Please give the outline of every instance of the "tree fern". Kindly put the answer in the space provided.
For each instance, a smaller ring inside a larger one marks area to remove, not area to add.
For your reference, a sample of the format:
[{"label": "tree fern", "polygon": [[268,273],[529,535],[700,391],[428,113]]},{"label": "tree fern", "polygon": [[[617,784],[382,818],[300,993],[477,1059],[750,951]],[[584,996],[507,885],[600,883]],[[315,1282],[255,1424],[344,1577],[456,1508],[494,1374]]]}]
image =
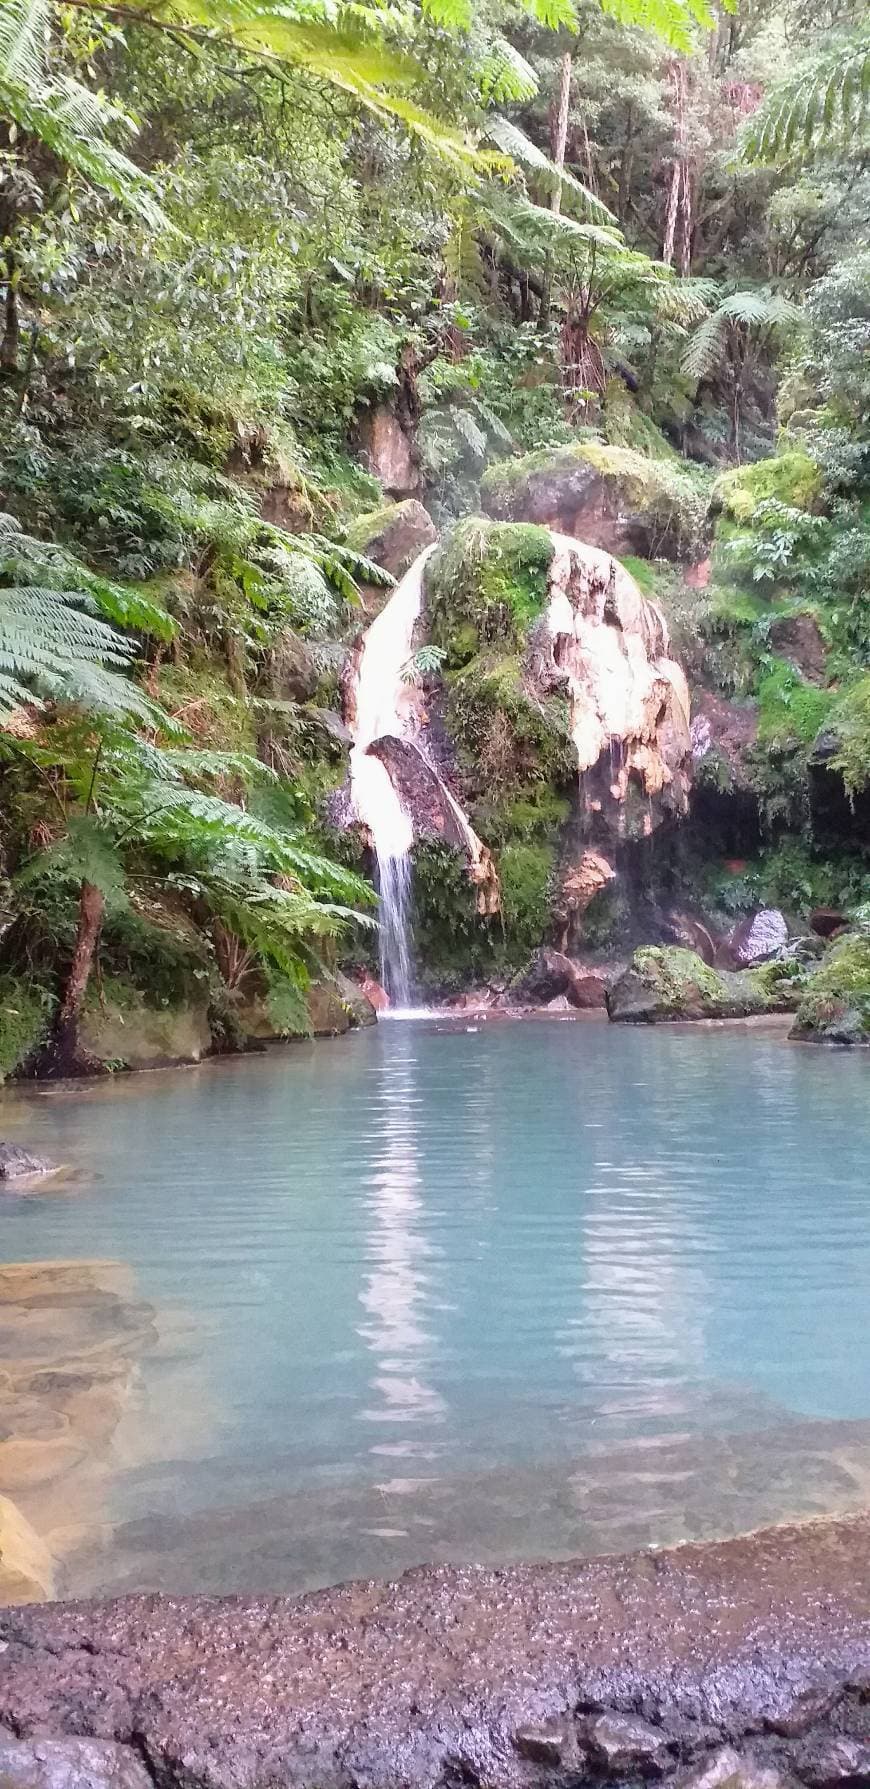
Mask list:
[{"label": "tree fern", "polygon": [[775,329],[799,323],[803,317],[800,308],[782,295],[760,289],[731,294],[722,299],[714,311],[701,323],[692,336],[683,356],[682,367],[687,376],[698,381],[710,377],[720,364],[725,354],[730,328],[743,325],[748,328]]}]

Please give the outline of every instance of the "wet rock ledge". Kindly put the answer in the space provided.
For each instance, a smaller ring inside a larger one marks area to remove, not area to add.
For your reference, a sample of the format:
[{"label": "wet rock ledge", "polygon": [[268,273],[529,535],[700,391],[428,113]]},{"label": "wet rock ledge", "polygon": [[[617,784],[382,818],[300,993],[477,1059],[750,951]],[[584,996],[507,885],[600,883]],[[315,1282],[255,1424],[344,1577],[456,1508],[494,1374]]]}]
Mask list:
[{"label": "wet rock ledge", "polygon": [[316,1789],[462,1789],[466,1784],[521,1789],[660,1783],[686,1789],[823,1789],[870,1784],[870,1517],[771,1530],[736,1541],[578,1563],[507,1568],[424,1568],[391,1584],[357,1583],[294,1600],[133,1597],[114,1602],[32,1606],[0,1612],[0,1781],[5,1789],[274,1789],[284,1784]]}]

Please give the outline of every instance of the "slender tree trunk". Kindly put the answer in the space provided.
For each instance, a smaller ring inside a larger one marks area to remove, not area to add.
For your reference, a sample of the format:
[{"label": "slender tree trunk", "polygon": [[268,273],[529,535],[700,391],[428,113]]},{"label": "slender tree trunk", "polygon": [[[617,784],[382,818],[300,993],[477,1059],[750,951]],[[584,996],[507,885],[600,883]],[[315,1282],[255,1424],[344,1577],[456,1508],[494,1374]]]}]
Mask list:
[{"label": "slender tree trunk", "polygon": [[102,890],[90,882],[84,881],[80,890],[77,934],[71,963],[52,1035],[39,1063],[39,1072],[50,1077],[83,1071],[96,1066],[80,1055],[79,1032],[82,1008],[92,972],[104,914],[105,900]]},{"label": "slender tree trunk", "polygon": [[[561,60],[557,105],[553,124],[552,145],[552,158],[560,175],[564,169],[566,152],[570,102],[570,93],[572,74],[572,53],[566,50]],[[560,179],[556,184],[551,207],[557,216],[561,209],[562,188]]]},{"label": "slender tree trunk", "polygon": [[[572,72],[572,53],[566,50],[561,60],[556,104],[552,120],[551,135],[552,159],[561,177],[565,162],[570,104],[570,95]],[[548,257],[548,263],[545,271],[540,310],[540,321],[542,325],[548,324],[550,316],[552,271]],[[555,184],[550,209],[558,216],[561,210],[562,183],[560,177]]]},{"label": "slender tree trunk", "polygon": [[679,248],[678,260],[680,273],[685,276],[690,272],[692,228],[692,184],[688,162],[687,108],[687,74],[684,62],[676,62],[671,66],[670,75],[673,91],[673,104],[675,123],[675,147],[665,217],[662,259],[667,266],[673,264],[677,243]]},{"label": "slender tree trunk", "polygon": [[0,346],[0,369],[7,373],[16,373],[18,366],[20,335],[20,326],[18,296],[18,270],[12,250],[8,249],[6,259],[6,292],[4,310],[4,330]]}]

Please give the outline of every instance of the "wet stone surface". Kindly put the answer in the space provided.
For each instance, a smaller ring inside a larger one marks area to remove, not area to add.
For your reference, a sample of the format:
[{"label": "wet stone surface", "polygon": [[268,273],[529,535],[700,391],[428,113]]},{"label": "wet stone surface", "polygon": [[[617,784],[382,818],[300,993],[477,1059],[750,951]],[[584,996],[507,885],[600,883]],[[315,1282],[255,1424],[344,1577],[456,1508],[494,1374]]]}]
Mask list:
[{"label": "wet stone surface", "polygon": [[[419,1569],[392,1583],[358,1582],[298,1599],[132,1597],[113,1602],[34,1606],[0,1613],[0,1718],[20,1741],[47,1740],[73,1751],[89,1737],[129,1748],[129,1768],[143,1764],[161,1789],[259,1789],[287,1783],[322,1789],[452,1789],[461,1784],[503,1789],[659,1782],[681,1789],[822,1789],[870,1783],[870,1517],[773,1529],[736,1541],[558,1565]],[[89,1778],[43,1774],[0,1772],[9,1789],[136,1788],[110,1749]]]}]

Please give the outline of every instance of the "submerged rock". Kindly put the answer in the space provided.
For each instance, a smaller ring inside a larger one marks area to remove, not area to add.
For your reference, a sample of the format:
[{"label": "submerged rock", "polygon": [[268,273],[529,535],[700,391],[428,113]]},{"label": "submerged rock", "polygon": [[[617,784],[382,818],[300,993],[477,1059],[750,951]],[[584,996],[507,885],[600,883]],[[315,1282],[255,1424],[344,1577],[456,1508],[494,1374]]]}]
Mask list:
[{"label": "submerged rock", "polygon": [[0,1142],[0,1181],[9,1181],[23,1178],[40,1177],[56,1172],[57,1165],[46,1158],[33,1155],[14,1143]]},{"label": "submerged rock", "polygon": [[633,554],[651,557],[690,558],[696,554],[703,527],[705,505],[679,470],[649,459],[629,448],[584,442],[538,452],[500,463],[485,475],[480,489],[484,511],[497,520],[541,524],[617,555]]},{"label": "submerged rock", "polygon": [[650,1023],[685,1020],[737,1018],[794,1011],[801,999],[801,970],[797,963],[773,964],[767,969],[734,973],[713,968],[694,952],[676,947],[650,946],[636,951],[627,969],[607,992],[607,1007],[610,1020],[639,1023]]},{"label": "submerged rock", "polygon": [[[55,1565],[49,1549],[14,1502],[9,1497],[0,1495],[0,1602],[29,1602],[50,1596],[54,1589]],[[4,1783],[3,1762],[0,1756],[0,1784]]]}]

